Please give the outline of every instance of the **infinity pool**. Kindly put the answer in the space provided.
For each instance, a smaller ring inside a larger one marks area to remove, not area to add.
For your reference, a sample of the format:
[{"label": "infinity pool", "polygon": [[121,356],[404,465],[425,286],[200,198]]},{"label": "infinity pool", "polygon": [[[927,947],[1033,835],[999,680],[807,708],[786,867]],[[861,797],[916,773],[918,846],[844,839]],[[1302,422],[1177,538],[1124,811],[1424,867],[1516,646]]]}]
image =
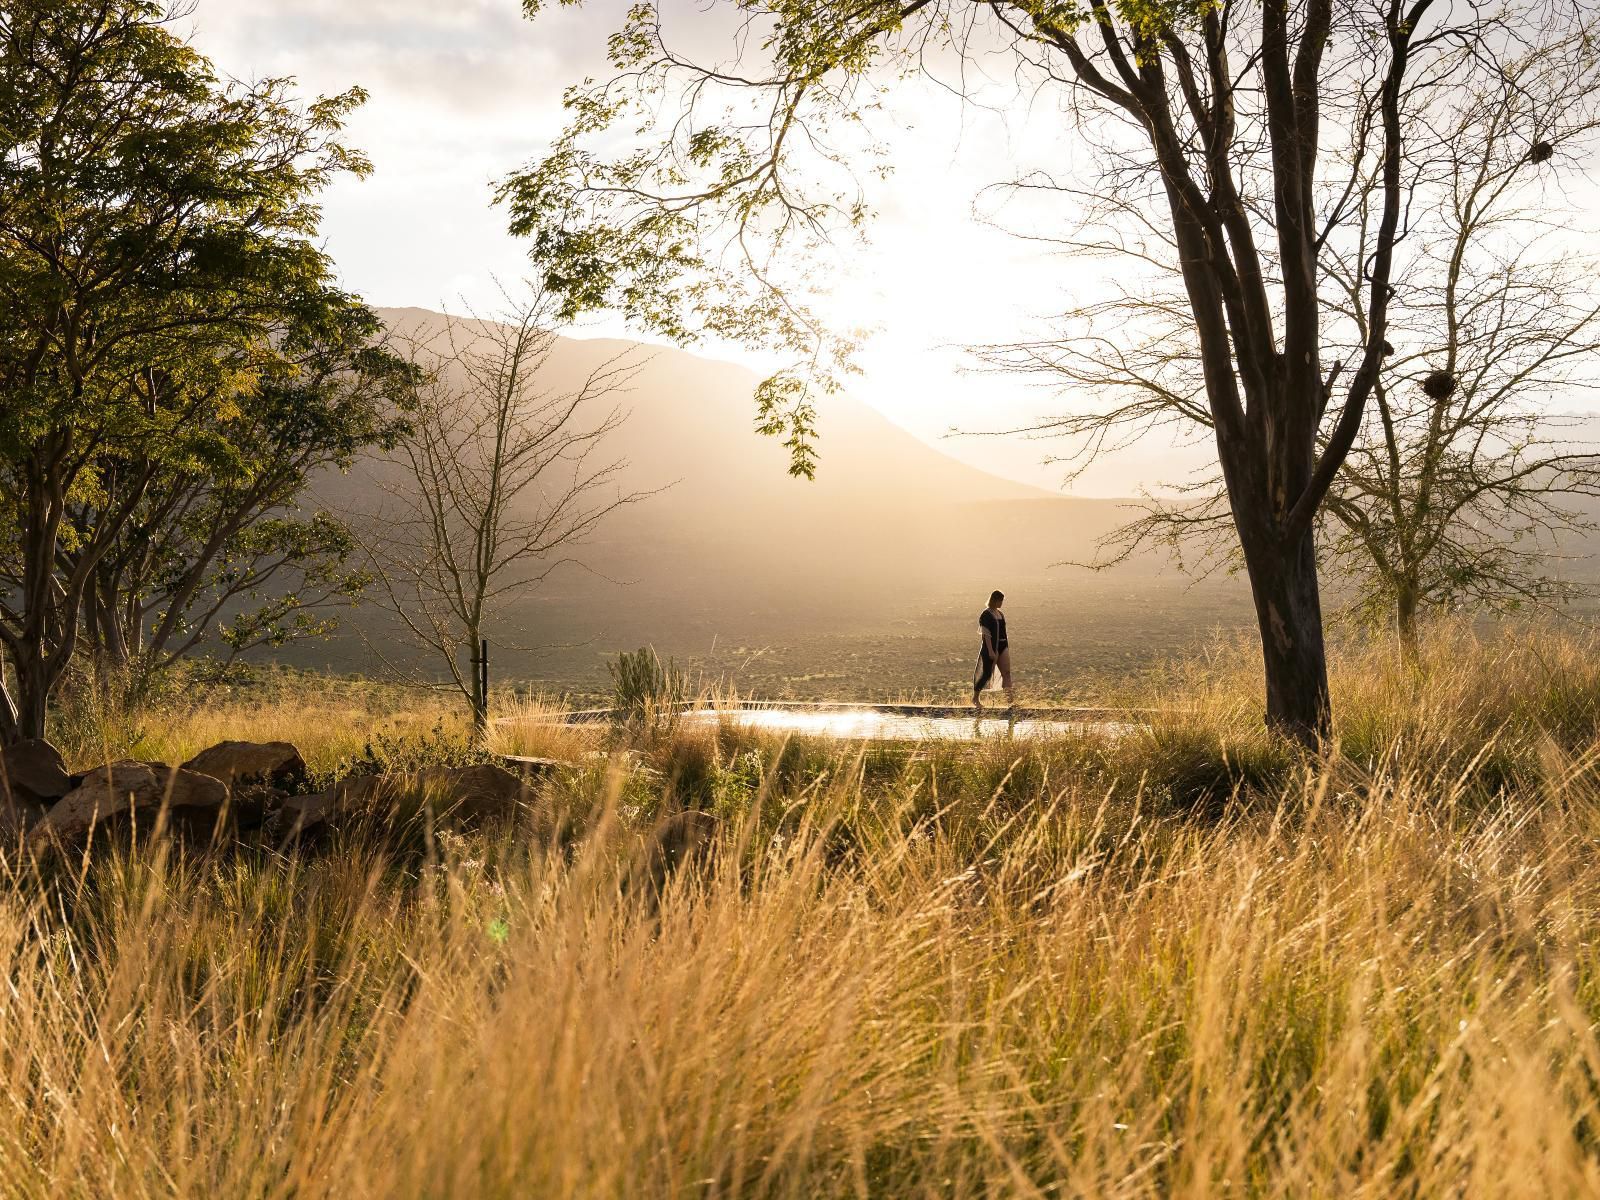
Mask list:
[{"label": "infinity pool", "polygon": [[980,721],[971,716],[926,715],[867,708],[804,708],[770,707],[691,711],[679,719],[688,724],[728,723],[775,732],[860,740],[960,740],[1051,737],[1070,734],[1120,737],[1140,727],[1126,721],[1057,719],[1026,716],[1009,722],[1003,709],[988,709]]}]

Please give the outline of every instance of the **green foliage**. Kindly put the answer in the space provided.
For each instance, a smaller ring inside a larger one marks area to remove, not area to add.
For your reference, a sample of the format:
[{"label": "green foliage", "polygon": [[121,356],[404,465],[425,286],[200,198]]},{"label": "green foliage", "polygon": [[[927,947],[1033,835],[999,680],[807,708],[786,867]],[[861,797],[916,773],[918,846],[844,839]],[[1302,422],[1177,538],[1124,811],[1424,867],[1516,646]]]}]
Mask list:
[{"label": "green foliage", "polygon": [[[858,123],[855,91],[867,69],[886,55],[883,39],[902,24],[897,4],[873,3],[845,12],[831,5],[780,4],[769,47],[774,57],[772,121],[745,122],[735,117],[746,105],[735,88],[723,95],[730,107],[712,116],[713,96],[705,94],[705,110],[667,134],[665,144],[603,158],[589,146],[640,121],[649,129],[658,101],[692,76],[661,42],[655,6],[635,4],[609,45],[612,64],[629,77],[630,86],[587,85],[567,91],[570,124],[545,158],[504,180],[497,198],[508,207],[512,232],[530,239],[532,255],[567,319],[598,308],[618,308],[644,328],[686,344],[708,336],[774,347],[792,360],[757,390],[757,430],[784,439],[795,476],[815,476],[816,400],[851,374],[858,333],[831,330],[817,312],[814,283],[834,232],[860,229],[869,215],[844,156],[823,148],[828,128]],[[801,180],[790,160],[802,143],[806,170],[817,178]]]},{"label": "green foliage", "polygon": [[[417,372],[399,357],[373,341],[382,333],[374,313],[355,301],[333,292],[315,327],[282,327],[273,332],[278,358],[221,414],[205,414],[232,451],[199,473],[159,461],[131,520],[96,565],[92,603],[103,608],[102,620],[88,622],[90,647],[98,657],[126,665],[135,680],[147,680],[191,653],[219,645],[223,663],[250,649],[326,634],[336,625],[330,609],[355,602],[371,582],[370,572],[354,561],[358,544],[343,520],[323,510],[302,514],[296,505],[314,470],[347,469],[362,449],[391,447],[405,428]],[[71,512],[75,528],[92,529],[107,515],[98,504],[79,504]]]},{"label": "green foliage", "polygon": [[[738,70],[700,66],[668,45],[656,3],[634,3],[608,44],[614,78],[572,86],[564,98],[570,122],[545,157],[506,177],[497,194],[568,319],[596,309],[616,309],[647,330],[687,344],[709,335],[774,350],[790,360],[756,392],[756,431],[781,438],[790,452],[790,473],[812,479],[817,469],[816,403],[851,375],[861,331],[833,329],[823,317],[837,239],[858,241],[872,215],[858,176],[888,172],[893,148],[870,137],[865,123],[887,81],[917,70],[931,54],[969,51],[954,19],[941,8],[880,0],[850,3],[782,0],[753,9],[738,51],[760,47]],[[1045,44],[1069,37],[1093,18],[1091,6],[1075,0],[1017,0],[995,8],[1023,41]],[[1140,53],[1174,28],[1194,26],[1215,0],[1122,0],[1113,7]],[[523,0],[526,16],[537,17],[545,0]]]},{"label": "green foliage", "polygon": [[[370,164],[338,137],[345,118],[364,98],[359,89],[302,103],[286,79],[222,83],[210,63],[168,29],[161,6],[141,0],[23,0],[0,13],[0,294],[8,316],[0,334],[0,577],[7,596],[0,631],[18,682],[20,710],[0,696],[0,731],[42,729],[44,703],[69,664],[96,568],[123,538],[137,545],[184,507],[194,537],[208,528],[224,541],[253,519],[286,503],[295,490],[273,473],[285,445],[322,447],[292,469],[341,460],[378,435],[369,410],[341,408],[351,375],[395,377],[363,344],[375,326],[371,314],[332,285],[332,266],[316,244],[319,193],[339,173],[365,174]],[[179,595],[168,611],[185,620],[189,601]],[[319,389],[328,389],[324,406],[304,403]]]}]

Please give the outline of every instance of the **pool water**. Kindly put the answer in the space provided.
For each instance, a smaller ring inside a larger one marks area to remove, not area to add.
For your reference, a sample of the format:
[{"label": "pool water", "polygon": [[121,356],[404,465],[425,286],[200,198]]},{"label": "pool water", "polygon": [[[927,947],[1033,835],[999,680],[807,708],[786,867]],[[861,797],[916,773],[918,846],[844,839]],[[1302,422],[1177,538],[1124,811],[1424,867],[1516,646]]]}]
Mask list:
[{"label": "pool water", "polygon": [[1073,735],[1122,736],[1137,729],[1137,725],[1122,721],[1049,719],[1028,716],[1009,722],[1003,709],[988,709],[980,719],[942,715],[916,715],[865,708],[800,709],[777,707],[691,711],[679,719],[684,724],[727,723],[773,732],[861,740],[890,740],[899,741],[1031,738]]}]

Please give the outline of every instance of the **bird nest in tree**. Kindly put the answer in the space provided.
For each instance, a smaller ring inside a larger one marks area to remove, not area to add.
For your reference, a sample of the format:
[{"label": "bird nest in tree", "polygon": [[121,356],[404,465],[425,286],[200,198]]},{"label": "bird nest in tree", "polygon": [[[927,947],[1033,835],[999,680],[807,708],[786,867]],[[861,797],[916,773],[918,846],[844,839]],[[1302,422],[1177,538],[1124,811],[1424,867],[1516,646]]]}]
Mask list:
[{"label": "bird nest in tree", "polygon": [[1425,377],[1421,385],[1424,392],[1430,397],[1436,400],[1443,400],[1452,395],[1456,387],[1456,379],[1452,373],[1442,370],[1435,370]]},{"label": "bird nest in tree", "polygon": [[1537,164],[1545,162],[1552,158],[1554,154],[1554,147],[1549,141],[1535,141],[1530,148],[1528,156],[1531,162]]}]

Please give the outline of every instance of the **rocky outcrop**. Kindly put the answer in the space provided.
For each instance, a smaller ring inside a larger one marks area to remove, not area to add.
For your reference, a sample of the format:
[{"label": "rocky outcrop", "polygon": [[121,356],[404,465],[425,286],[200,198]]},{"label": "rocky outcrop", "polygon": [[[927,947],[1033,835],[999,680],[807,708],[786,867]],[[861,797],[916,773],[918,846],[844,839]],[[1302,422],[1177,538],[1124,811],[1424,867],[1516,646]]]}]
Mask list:
[{"label": "rocky outcrop", "polygon": [[158,764],[124,759],[86,773],[76,787],[54,803],[27,833],[31,844],[81,844],[100,824],[148,815],[153,824],[165,810],[168,823],[192,827],[214,825],[227,804],[228,792],[224,783],[208,775]]},{"label": "rocky outcrop", "polygon": [[516,772],[492,764],[428,769],[413,773],[348,777],[319,794],[299,794],[308,778],[304,758],[290,743],[227,741],[204,750],[179,767],[132,760],[117,761],[75,777],[68,776],[59,756],[44,743],[16,754],[18,784],[0,798],[0,845],[25,839],[34,847],[80,845],[100,826],[153,830],[158,824],[171,831],[204,838],[247,831],[265,823],[274,835],[290,839],[347,828],[396,829],[421,817],[436,825],[474,824],[512,817],[531,801],[530,780],[556,765],[542,760],[516,763]]},{"label": "rocky outcrop", "polygon": [[405,781],[405,786],[415,795],[425,800],[437,815],[468,823],[512,816],[525,796],[525,784],[517,776],[499,766],[483,764],[462,768],[425,770]]},{"label": "rocky outcrop", "polygon": [[48,810],[48,805],[14,794],[0,793],[0,855],[15,849]]},{"label": "rocky outcrop", "polygon": [[201,752],[183,764],[183,768],[220,780],[229,790],[231,815],[239,826],[246,829],[258,826],[291,795],[303,787],[309,775],[300,751],[291,743],[279,741],[270,742],[224,741]]},{"label": "rocky outcrop", "polygon": [[319,793],[298,795],[286,798],[275,815],[275,822],[286,839],[292,840],[301,836],[321,834],[328,830],[330,817],[335,813],[336,789]]},{"label": "rocky outcrop", "polygon": [[55,800],[67,794],[73,785],[62,756],[50,743],[41,739],[31,739],[12,744],[0,751],[0,791],[17,798],[39,802]]}]

